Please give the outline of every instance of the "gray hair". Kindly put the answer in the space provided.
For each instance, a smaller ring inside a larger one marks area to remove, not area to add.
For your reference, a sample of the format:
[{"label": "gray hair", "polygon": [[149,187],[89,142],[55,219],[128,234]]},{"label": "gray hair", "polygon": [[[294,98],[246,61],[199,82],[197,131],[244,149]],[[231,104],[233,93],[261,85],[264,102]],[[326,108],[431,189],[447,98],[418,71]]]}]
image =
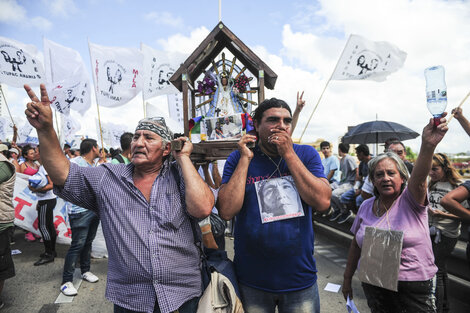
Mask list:
[{"label": "gray hair", "polygon": [[[385,159],[389,159],[393,161],[396,165],[399,173],[403,181],[401,189],[402,192],[409,178],[409,174],[407,169],[404,163],[396,153],[392,152],[385,152],[373,158],[368,162],[369,172],[369,178],[374,185],[375,177],[375,171],[378,164]],[[374,187],[374,194],[377,198],[379,195],[375,186]]]}]

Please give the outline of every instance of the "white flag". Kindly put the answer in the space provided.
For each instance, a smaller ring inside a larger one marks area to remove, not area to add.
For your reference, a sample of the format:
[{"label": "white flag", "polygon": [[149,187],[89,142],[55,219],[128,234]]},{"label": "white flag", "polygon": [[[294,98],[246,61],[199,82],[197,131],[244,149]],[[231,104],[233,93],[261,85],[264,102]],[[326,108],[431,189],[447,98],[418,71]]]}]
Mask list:
[{"label": "white flag", "polygon": [[173,52],[172,53],[156,50],[144,44],[141,44],[141,50],[144,56],[144,79],[143,96],[144,100],[160,95],[169,94],[178,92],[177,88],[170,83],[170,78],[177,70],[186,57],[184,54]]},{"label": "white flag", "polygon": [[17,141],[18,143],[22,143],[26,141],[30,134],[33,129],[33,128],[29,123],[28,121],[24,121],[21,127],[18,127],[18,136]]},{"label": "white flag", "polygon": [[99,105],[107,107],[114,107],[122,105],[130,101],[142,90],[142,76],[143,56],[140,50],[132,48],[110,47],[106,47],[90,43],[89,44],[96,95]]},{"label": "white flag", "polygon": [[87,72],[83,61],[79,53],[71,48],[65,47],[54,42],[44,38],[44,47],[45,65],[48,93],[51,100],[51,106],[61,113],[68,115],[71,108],[83,115],[89,108],[91,104],[91,92],[89,76]]},{"label": "white flag", "polygon": [[74,118],[70,115],[64,115],[62,121],[62,129],[61,133],[62,141],[63,139],[65,143],[72,142],[74,141],[76,132],[80,130],[81,126],[79,122]]},{"label": "white flag", "polygon": [[402,67],[406,59],[407,54],[388,42],[374,42],[357,35],[351,35],[346,45],[334,72],[331,79],[336,80],[359,80],[368,79],[380,82],[385,81],[387,76]]},{"label": "white flag", "polygon": [[4,83],[11,86],[21,88],[25,84],[32,86],[38,86],[45,78],[43,64],[39,57],[36,47],[32,45],[27,45],[17,41],[3,37],[0,37],[0,52],[3,56],[0,56],[0,83]]},{"label": "white flag", "polygon": [[8,122],[7,119],[1,116],[0,117],[0,140],[5,141],[6,141],[7,133]]},{"label": "white flag", "polygon": [[184,122],[183,100],[182,93],[173,93],[175,94],[170,94],[167,96],[168,102],[168,106],[169,116],[174,120],[179,123],[183,124]]},{"label": "white flag", "polygon": [[[124,127],[123,125],[119,125],[111,123],[107,123],[101,122],[101,126],[103,138],[103,140],[105,147],[113,147],[115,148],[120,147],[120,138],[123,133],[127,131]],[[98,134],[98,138],[100,138],[99,123],[98,119],[96,119],[96,125]]]},{"label": "white flag", "polygon": [[166,110],[164,110],[160,109],[161,106],[152,103],[146,102],[146,107],[147,117],[163,117],[165,120],[165,122],[169,129],[174,133],[184,133],[184,124],[182,120],[178,121],[174,119],[170,116]]}]

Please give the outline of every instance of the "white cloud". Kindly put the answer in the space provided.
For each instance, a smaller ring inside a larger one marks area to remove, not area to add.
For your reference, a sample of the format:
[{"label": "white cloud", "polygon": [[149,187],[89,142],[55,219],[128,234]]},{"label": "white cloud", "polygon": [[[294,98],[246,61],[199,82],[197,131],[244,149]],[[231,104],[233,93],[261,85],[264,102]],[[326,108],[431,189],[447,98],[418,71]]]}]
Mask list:
[{"label": "white cloud", "polygon": [[77,12],[77,8],[73,0],[52,0],[54,1],[47,0],[43,0],[43,4],[47,7],[50,13],[54,16],[65,18],[68,17],[74,13]]},{"label": "white cloud", "polygon": [[23,7],[18,4],[16,0],[0,0],[0,22],[6,23],[9,24],[14,24],[18,21],[23,21],[26,17],[26,11]]},{"label": "white cloud", "polygon": [[[290,103],[294,104],[296,90],[305,89],[308,103],[298,125],[295,136],[299,136],[321,92],[332,72],[349,34],[354,33],[375,41],[389,41],[408,53],[408,57],[403,68],[388,77],[387,81],[380,83],[365,81],[331,81],[309,126],[303,140],[312,141],[320,137],[337,143],[338,137],[347,132],[347,127],[377,118],[397,122],[407,126],[420,133],[430,116],[425,103],[425,83],[423,73],[425,68],[432,65],[441,64],[445,66],[449,98],[448,111],[457,105],[469,90],[470,69],[468,65],[468,52],[470,48],[470,38],[464,34],[470,33],[470,6],[464,2],[446,2],[431,0],[408,1],[404,0],[384,1],[365,0],[357,1],[321,0],[321,8],[311,8],[302,10],[304,17],[299,19],[303,26],[312,25],[322,19],[323,23],[316,31],[293,31],[291,25],[285,25],[282,34],[283,47],[280,54],[283,59],[276,62],[274,56],[264,55],[266,63],[274,69],[279,76],[275,91],[267,94],[281,95]],[[437,148],[441,151],[460,151],[467,147],[469,139],[457,123],[451,122],[449,131],[444,140]],[[419,138],[404,142],[417,152],[420,142]],[[306,70],[317,75],[307,75]]]},{"label": "white cloud", "polygon": [[182,28],[184,24],[184,22],[182,18],[173,16],[173,14],[169,12],[165,11],[161,12],[154,11],[146,14],[145,13],[145,18],[148,20],[153,22],[159,25],[167,26],[175,28]]},{"label": "white cloud", "polygon": [[159,45],[161,45],[165,51],[174,52],[179,52],[188,55],[188,53],[192,53],[205,38],[209,34],[209,30],[205,26],[193,29],[188,37],[184,35],[179,33],[171,36],[167,39],[161,39],[157,41]]},{"label": "white cloud", "polygon": [[32,26],[39,29],[43,31],[47,31],[51,29],[52,28],[52,24],[48,19],[41,17],[35,17],[31,19],[30,22]]},{"label": "white cloud", "polygon": [[15,0],[0,0],[0,23],[4,23],[21,27],[31,28],[32,27],[40,29],[42,31],[49,31],[52,27],[52,22],[45,18],[40,16],[32,17],[27,16],[26,9],[22,6]]}]

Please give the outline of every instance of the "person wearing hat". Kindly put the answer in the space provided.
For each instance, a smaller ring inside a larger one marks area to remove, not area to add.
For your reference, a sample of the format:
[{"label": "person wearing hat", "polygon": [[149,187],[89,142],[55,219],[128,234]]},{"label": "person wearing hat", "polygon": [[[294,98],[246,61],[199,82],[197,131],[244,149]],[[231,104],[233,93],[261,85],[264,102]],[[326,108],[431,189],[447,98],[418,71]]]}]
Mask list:
[{"label": "person wearing hat", "polygon": [[149,118],[141,120],[136,127],[131,145],[131,164],[104,164],[96,168],[80,167],[68,161],[63,154],[54,130],[49,98],[44,84],[40,84],[41,101],[29,86],[24,86],[31,100],[25,111],[29,123],[36,128],[40,144],[44,151],[42,155],[43,163],[54,184],[54,191],[60,197],[75,204],[97,212],[100,217],[109,255],[106,296],[114,305],[114,312],[172,312],[177,310],[181,313],[195,312],[202,289],[199,251],[195,243],[192,228],[199,219],[207,217],[214,205],[214,196],[207,185],[198,174],[190,159],[193,146],[187,137],[181,137],[177,139],[183,143],[182,150],[171,152],[176,162],[171,160],[170,142],[173,138],[163,118]]},{"label": "person wearing hat", "polygon": [[15,167],[15,171],[18,172],[20,172],[20,166],[17,159],[18,159],[19,153],[18,149],[13,147],[8,150],[10,155],[9,160]]}]

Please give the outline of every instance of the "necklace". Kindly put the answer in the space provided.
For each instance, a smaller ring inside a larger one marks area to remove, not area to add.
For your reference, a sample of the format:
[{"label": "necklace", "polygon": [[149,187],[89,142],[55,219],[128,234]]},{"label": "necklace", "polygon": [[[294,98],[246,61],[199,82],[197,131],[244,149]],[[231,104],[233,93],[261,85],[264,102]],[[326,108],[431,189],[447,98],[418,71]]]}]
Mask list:
[{"label": "necklace", "polygon": [[[387,208],[385,204],[386,203],[384,203],[380,201],[380,198],[377,199],[377,204],[376,215],[377,217],[381,217],[384,213],[388,212],[391,207],[392,207],[396,200],[396,199],[393,201],[391,205]],[[385,209],[385,210],[381,215],[380,204],[381,203]]]},{"label": "necklace", "polygon": [[282,177],[282,175],[280,171],[280,168],[279,167],[283,159],[282,156],[280,159],[278,163],[276,164],[274,161],[269,155],[265,154],[269,159],[276,167],[276,168],[273,172],[268,178],[268,179],[272,177],[275,173],[277,171],[279,175],[279,177]]}]

